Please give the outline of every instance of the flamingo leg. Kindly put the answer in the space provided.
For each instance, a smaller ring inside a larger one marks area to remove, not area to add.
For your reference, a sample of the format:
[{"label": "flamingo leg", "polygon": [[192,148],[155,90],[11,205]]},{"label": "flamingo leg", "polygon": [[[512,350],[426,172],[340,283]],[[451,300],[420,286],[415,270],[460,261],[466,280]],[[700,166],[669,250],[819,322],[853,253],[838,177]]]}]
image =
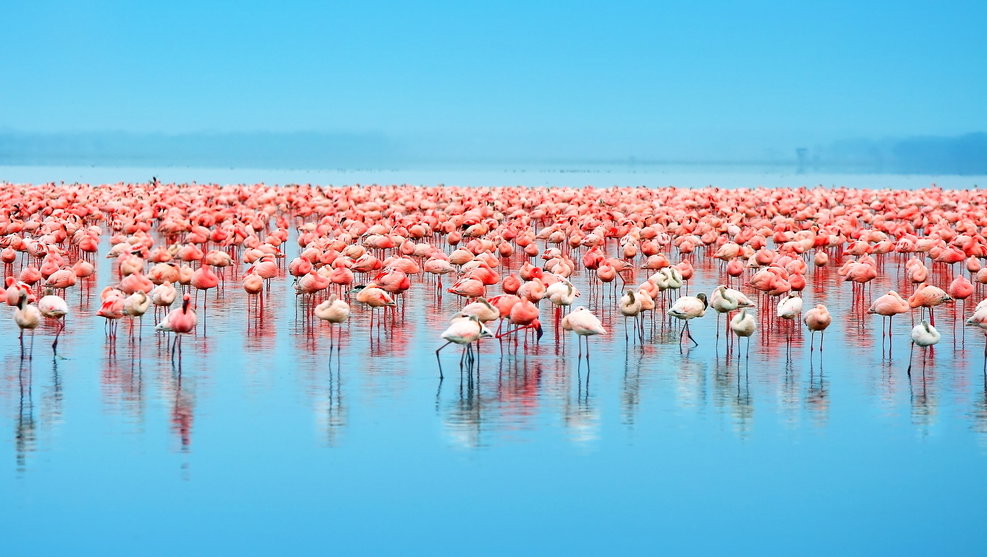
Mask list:
[{"label": "flamingo leg", "polygon": [[909,356],[909,364],[907,370],[907,374],[910,378],[911,375],[912,361],[912,359],[914,348],[914,342],[911,343],[911,344]]},{"label": "flamingo leg", "polygon": [[55,355],[57,355],[57,347],[59,336],[64,328],[64,321],[59,319],[59,327],[54,338],[54,341],[52,345],[53,353]]},{"label": "flamingo leg", "polygon": [[689,323],[690,322],[686,321],[685,330],[687,337],[690,341],[692,341],[695,346],[698,347],[698,342],[692,337],[691,332],[689,329]]},{"label": "flamingo leg", "polygon": [[440,379],[443,379],[444,377],[441,364],[441,360],[439,354],[441,350],[453,342],[448,341],[436,350],[436,356],[440,374]]}]

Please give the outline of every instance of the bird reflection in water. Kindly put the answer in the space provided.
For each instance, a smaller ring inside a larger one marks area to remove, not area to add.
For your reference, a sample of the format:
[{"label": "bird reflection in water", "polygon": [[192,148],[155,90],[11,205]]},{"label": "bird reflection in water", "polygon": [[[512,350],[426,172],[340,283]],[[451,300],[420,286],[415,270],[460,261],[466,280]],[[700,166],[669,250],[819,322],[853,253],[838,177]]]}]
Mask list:
[{"label": "bird reflection in water", "polygon": [[[505,358],[500,360],[497,372],[497,402],[506,422],[521,427],[532,422],[537,414],[539,397],[541,392],[543,369],[540,361],[529,362],[525,359]],[[507,364],[505,369],[505,359]]]},{"label": "bird reflection in water", "polygon": [[985,370],[982,376],[983,382],[983,389],[979,396],[974,401],[974,406],[971,415],[973,420],[972,429],[980,435],[982,444],[987,447],[987,370]]},{"label": "bird reflection in water", "polygon": [[266,352],[274,349],[278,332],[277,320],[274,313],[276,309],[272,303],[265,301],[259,308],[248,305],[248,314],[246,330],[244,336],[244,347],[247,352],[251,353]]},{"label": "bird reflection in water", "polygon": [[51,383],[45,391],[42,397],[42,422],[49,426],[56,425],[62,422],[63,414],[64,395],[61,375],[58,368],[60,359],[56,356],[52,361],[52,368]]},{"label": "bird reflection in water", "polygon": [[319,416],[324,416],[324,420],[320,420],[324,427],[325,438],[327,446],[332,447],[338,446],[339,437],[347,422],[346,411],[342,395],[342,382],[340,364],[337,356],[335,370],[330,360],[329,366],[328,387],[325,397],[318,400],[316,404],[316,411]]},{"label": "bird reflection in water", "polygon": [[825,426],[828,420],[830,406],[829,401],[828,382],[825,376],[821,359],[818,366],[814,366],[810,358],[810,367],[809,384],[805,399],[807,407],[816,420],[816,425],[821,426]]},{"label": "bird reflection in water", "polygon": [[706,383],[707,379],[706,364],[684,357],[680,364],[676,374],[676,401],[680,407],[700,408],[706,406]]},{"label": "bird reflection in water", "polygon": [[36,447],[36,427],[33,408],[32,379],[32,373],[30,361],[21,360],[18,373],[19,399],[18,414],[16,426],[16,455],[18,472],[22,473],[26,471],[27,455],[35,451]]},{"label": "bird reflection in water", "polygon": [[753,399],[751,395],[749,380],[749,363],[745,363],[736,373],[736,392],[734,410],[734,415],[737,431],[740,436],[746,438],[752,429],[753,424],[754,410]]},{"label": "bird reflection in water", "polygon": [[799,406],[800,400],[798,392],[798,378],[795,372],[793,363],[790,360],[785,363],[783,380],[780,386],[781,391],[779,394],[779,407],[789,423],[794,424],[798,422],[800,417]]},{"label": "bird reflection in water", "polygon": [[714,403],[717,407],[729,412],[733,417],[736,431],[742,437],[747,437],[753,425],[753,401],[750,390],[749,379],[749,363],[745,361],[738,362],[728,359],[724,361],[715,361],[713,372],[713,381]]},{"label": "bird reflection in water", "polygon": [[[482,404],[479,386],[479,378],[474,379],[474,373],[467,373],[464,377],[461,373],[458,390],[458,397],[451,407],[445,419],[446,432],[454,444],[463,448],[473,449],[481,446]],[[440,379],[437,400],[441,397],[442,381]]]},{"label": "bird reflection in water", "polygon": [[929,378],[926,368],[924,364],[920,374],[913,373],[909,379],[912,423],[920,428],[923,435],[929,435],[929,427],[932,423],[936,412],[936,404],[934,376]]},{"label": "bird reflection in water", "polygon": [[880,390],[882,403],[888,408],[893,408],[896,404],[896,396],[898,384],[898,380],[896,374],[896,367],[890,358],[884,358],[882,354],[881,367],[882,373]]},{"label": "bird reflection in water", "polygon": [[124,355],[124,360],[130,364],[125,367],[121,366],[120,361],[115,350],[107,353],[103,361],[102,372],[103,393],[107,398],[107,403],[112,406],[118,405],[125,410],[130,410],[137,419],[141,420],[143,413],[143,360],[139,344],[128,346],[129,352]]},{"label": "bird reflection in water", "polygon": [[181,452],[186,452],[190,451],[192,429],[194,417],[194,395],[186,388],[182,368],[173,369],[171,380],[171,388],[174,392],[171,413],[172,430],[179,435]]},{"label": "bird reflection in water", "polygon": [[571,396],[567,397],[563,412],[564,422],[571,441],[578,446],[590,447],[600,438],[600,416],[594,405],[595,401],[590,392],[589,371],[587,362],[586,381],[585,387],[580,377],[577,365],[577,386],[575,403]]},{"label": "bird reflection in water", "polygon": [[640,391],[643,354],[635,351],[634,363],[632,367],[630,360],[632,351],[625,351],[625,355],[622,396],[623,420],[626,425],[633,426],[636,416],[640,401]]}]

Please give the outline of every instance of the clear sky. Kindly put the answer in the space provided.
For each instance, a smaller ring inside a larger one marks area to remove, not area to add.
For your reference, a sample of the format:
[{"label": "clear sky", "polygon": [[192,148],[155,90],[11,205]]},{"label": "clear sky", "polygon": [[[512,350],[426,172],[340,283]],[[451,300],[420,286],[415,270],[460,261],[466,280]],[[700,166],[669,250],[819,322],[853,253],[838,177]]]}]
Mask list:
[{"label": "clear sky", "polygon": [[0,53],[0,129],[49,132],[111,130],[142,132],[307,131],[369,133],[507,151],[517,147],[586,154],[647,152],[641,145],[675,149],[743,149],[746,141],[768,147],[843,138],[957,134],[987,130],[987,2],[488,2],[243,2],[78,2],[10,1],[0,4],[4,44]]}]

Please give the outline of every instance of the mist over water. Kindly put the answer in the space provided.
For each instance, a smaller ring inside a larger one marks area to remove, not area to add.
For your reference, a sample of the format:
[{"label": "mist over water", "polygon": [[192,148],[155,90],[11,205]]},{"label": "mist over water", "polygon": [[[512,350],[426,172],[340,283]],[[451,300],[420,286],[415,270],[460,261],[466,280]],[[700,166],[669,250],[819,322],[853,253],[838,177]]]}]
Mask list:
[{"label": "mist over water", "polygon": [[188,182],[230,184],[241,183],[345,185],[360,184],[386,184],[500,186],[633,187],[717,187],[730,188],[773,187],[833,187],[919,189],[934,186],[953,189],[982,187],[987,184],[987,175],[847,173],[800,170],[795,167],[768,167],[725,165],[587,165],[567,167],[549,166],[521,166],[513,169],[492,165],[453,165],[434,167],[424,165],[416,168],[400,169],[277,169],[164,166],[107,167],[95,166],[0,166],[0,180],[16,183],[75,182],[94,184],[124,182],[146,182],[155,177],[164,182]]}]

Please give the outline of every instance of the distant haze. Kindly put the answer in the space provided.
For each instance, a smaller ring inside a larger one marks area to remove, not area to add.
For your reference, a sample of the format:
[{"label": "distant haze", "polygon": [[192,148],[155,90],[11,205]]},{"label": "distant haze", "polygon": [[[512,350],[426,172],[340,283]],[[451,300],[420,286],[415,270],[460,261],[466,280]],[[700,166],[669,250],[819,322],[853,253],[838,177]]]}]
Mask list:
[{"label": "distant haze", "polygon": [[874,171],[984,173],[987,169],[986,41],[982,39],[987,2],[810,3],[752,2],[659,3],[655,2],[477,3],[448,2],[294,3],[288,6],[248,1],[227,4],[194,2],[145,3],[9,2],[0,7],[6,42],[0,61],[0,164],[161,164],[304,167],[379,167],[438,163],[559,164],[703,162],[844,167]]},{"label": "distant haze", "polygon": [[601,165],[630,167],[671,164],[752,165],[762,167],[780,166],[804,170],[944,174],[987,174],[987,134],[972,134],[956,137],[920,137],[875,140],[851,139],[808,147],[800,152],[794,148],[754,149],[749,152],[712,149],[680,150],[642,149],[625,155],[612,150],[584,151],[551,144],[542,149],[535,143],[486,148],[481,143],[464,138],[460,144],[450,139],[401,140],[380,134],[357,134],[244,132],[183,134],[91,133],[53,134],[0,132],[0,165],[200,166],[213,167],[282,168],[406,168],[426,165],[473,164],[520,168],[539,166],[583,167]]}]

